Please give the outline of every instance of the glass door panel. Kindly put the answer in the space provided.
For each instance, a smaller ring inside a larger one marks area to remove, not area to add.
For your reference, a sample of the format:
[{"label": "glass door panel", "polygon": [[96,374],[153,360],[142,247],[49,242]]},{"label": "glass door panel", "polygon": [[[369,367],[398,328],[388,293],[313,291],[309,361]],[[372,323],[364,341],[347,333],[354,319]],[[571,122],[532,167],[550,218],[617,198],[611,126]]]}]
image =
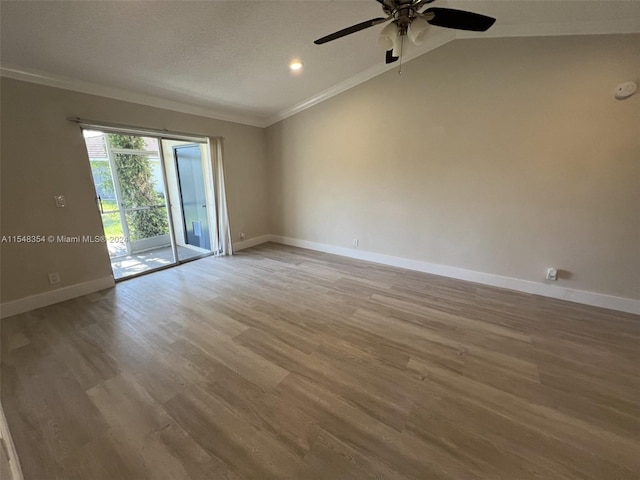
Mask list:
[{"label": "glass door panel", "polygon": [[172,204],[178,256],[179,261],[183,261],[211,254],[210,210],[214,209],[209,204],[206,191],[203,166],[207,158],[204,144],[181,142],[171,142],[172,165],[173,173],[169,175],[175,177],[175,184],[172,195]]},{"label": "glass door panel", "polygon": [[128,258],[120,266],[134,273],[170,265],[175,263],[171,238],[162,166],[158,150],[158,142],[155,138],[118,134],[108,134],[109,151],[115,171],[115,182],[120,211],[123,218],[123,230],[126,234],[128,245]]},{"label": "glass door panel", "polygon": [[124,223],[124,213],[121,209],[117,194],[118,190],[111,159],[109,157],[106,134],[102,132],[85,130],[83,133],[85,138],[96,194],[96,198],[101,215],[109,255],[112,259],[128,255],[130,251]]},{"label": "glass door panel", "polygon": [[174,151],[177,167],[179,187],[186,241],[189,245],[210,250],[210,243],[204,186],[199,145],[188,145],[180,147],[174,147]]},{"label": "glass door panel", "polygon": [[152,161],[159,161],[158,157],[153,158],[150,154],[140,154],[118,153],[114,152],[113,156],[116,168],[116,173],[120,187],[120,205],[124,212],[131,245],[131,254],[136,253],[154,248],[171,246],[167,208],[163,182],[159,183],[153,176],[152,169]]}]

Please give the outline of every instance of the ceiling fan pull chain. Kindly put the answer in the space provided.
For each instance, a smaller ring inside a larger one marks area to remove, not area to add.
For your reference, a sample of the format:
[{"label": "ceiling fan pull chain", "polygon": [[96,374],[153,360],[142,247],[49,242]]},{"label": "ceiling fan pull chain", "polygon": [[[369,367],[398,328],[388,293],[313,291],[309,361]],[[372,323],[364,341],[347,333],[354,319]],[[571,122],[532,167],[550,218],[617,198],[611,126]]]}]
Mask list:
[{"label": "ceiling fan pull chain", "polygon": [[403,57],[404,40],[406,36],[407,35],[403,35],[401,36],[400,55],[400,59],[399,70],[398,74],[402,76]]}]

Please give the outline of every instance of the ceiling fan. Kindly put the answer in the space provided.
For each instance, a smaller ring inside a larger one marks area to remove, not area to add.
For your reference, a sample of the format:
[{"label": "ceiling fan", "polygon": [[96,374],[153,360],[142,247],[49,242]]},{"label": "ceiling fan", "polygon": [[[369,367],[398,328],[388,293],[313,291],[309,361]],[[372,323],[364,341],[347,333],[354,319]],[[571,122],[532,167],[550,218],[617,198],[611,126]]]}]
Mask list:
[{"label": "ceiling fan", "polygon": [[379,37],[379,43],[386,51],[386,63],[394,63],[402,54],[404,38],[408,36],[414,44],[420,45],[424,39],[424,35],[430,25],[454,29],[474,31],[487,31],[497,19],[488,16],[456,9],[434,7],[421,11],[422,7],[433,2],[435,0],[375,0],[381,4],[386,17],[379,17],[356,24],[323,37],[313,42],[318,45],[323,44],[379,24],[391,21],[388,25],[383,28]]}]

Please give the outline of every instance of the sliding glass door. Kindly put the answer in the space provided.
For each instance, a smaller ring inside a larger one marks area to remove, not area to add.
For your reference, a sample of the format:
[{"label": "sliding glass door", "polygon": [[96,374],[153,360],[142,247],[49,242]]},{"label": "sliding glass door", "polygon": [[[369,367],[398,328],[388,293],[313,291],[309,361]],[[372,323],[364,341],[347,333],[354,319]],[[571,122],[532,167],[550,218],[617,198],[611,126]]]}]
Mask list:
[{"label": "sliding glass door", "polygon": [[208,205],[206,192],[207,186],[202,175],[206,154],[203,144],[122,133],[113,133],[84,130],[96,191],[96,195],[102,219],[114,276],[118,279],[173,265],[181,261],[200,257],[211,253],[211,245],[207,211],[216,211],[213,206]]}]

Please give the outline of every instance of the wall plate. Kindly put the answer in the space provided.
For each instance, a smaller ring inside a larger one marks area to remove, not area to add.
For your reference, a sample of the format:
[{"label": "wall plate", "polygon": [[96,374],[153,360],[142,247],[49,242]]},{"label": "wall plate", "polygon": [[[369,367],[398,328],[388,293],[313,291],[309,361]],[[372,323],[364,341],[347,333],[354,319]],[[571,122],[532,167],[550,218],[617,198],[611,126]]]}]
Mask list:
[{"label": "wall plate", "polygon": [[54,199],[56,207],[60,208],[64,208],[66,205],[66,199],[64,195],[63,195],[57,194],[59,195],[54,195]]},{"label": "wall plate", "polygon": [[625,99],[629,97],[635,93],[637,86],[635,82],[626,82],[617,86],[615,92],[615,99]]}]

